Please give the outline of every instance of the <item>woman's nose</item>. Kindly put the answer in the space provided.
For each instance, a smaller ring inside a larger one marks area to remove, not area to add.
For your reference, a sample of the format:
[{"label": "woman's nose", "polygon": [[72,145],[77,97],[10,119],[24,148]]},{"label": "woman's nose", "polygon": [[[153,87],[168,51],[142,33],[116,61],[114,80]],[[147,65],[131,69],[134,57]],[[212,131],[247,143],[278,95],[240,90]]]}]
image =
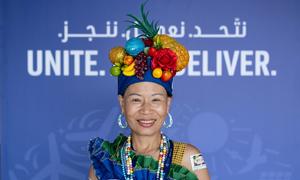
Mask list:
[{"label": "woman's nose", "polygon": [[150,103],[145,101],[142,106],[141,111],[143,114],[147,114],[151,112],[151,104]]}]

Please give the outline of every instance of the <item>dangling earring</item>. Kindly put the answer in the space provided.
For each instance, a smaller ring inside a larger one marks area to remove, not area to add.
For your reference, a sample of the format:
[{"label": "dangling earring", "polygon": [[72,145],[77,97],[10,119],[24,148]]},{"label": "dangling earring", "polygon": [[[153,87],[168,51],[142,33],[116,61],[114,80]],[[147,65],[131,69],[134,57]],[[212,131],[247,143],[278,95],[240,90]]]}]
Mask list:
[{"label": "dangling earring", "polygon": [[[123,113],[120,113],[118,117],[118,124],[120,126],[120,128],[123,128],[123,129],[127,127],[127,123],[126,120],[124,120],[125,121],[125,125],[124,126],[122,122]],[[124,119],[125,119],[125,118]]]},{"label": "dangling earring", "polygon": [[173,119],[172,115],[168,112],[169,120],[169,124],[166,123],[166,120],[164,121],[163,126],[166,128],[170,128],[173,124]]}]

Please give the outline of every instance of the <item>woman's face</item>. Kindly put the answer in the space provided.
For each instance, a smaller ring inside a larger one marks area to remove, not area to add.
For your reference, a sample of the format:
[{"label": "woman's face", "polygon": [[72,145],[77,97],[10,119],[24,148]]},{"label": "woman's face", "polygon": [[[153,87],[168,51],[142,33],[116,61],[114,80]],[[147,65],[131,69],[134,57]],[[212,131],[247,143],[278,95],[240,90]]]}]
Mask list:
[{"label": "woman's face", "polygon": [[171,97],[168,97],[165,89],[161,86],[155,83],[149,82],[139,82],[141,83],[136,83],[129,86],[125,92],[124,96],[119,96],[119,100],[121,107],[122,111],[126,118],[128,125],[133,133],[140,135],[144,135],[148,136],[156,133],[160,133],[160,130],[169,110],[171,99]]}]

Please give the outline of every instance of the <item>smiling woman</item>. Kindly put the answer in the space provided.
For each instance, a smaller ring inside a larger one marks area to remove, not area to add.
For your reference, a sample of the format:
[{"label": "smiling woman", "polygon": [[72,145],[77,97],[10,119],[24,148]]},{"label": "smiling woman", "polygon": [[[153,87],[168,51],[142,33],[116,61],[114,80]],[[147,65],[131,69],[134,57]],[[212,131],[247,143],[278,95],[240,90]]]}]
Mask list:
[{"label": "smiling woman", "polygon": [[[173,123],[173,119],[169,111],[172,99],[172,81],[177,72],[185,68],[188,63],[189,58],[187,50],[174,39],[166,35],[157,35],[158,29],[153,22],[149,23],[144,12],[144,4],[141,8],[143,20],[140,20],[132,15],[128,15],[136,21],[129,27],[137,27],[144,33],[142,39],[138,38],[134,38],[127,41],[125,48],[121,47],[116,47],[111,50],[110,55],[110,59],[113,64],[111,74],[118,77],[118,95],[121,111],[118,119],[118,123],[121,128],[130,128],[131,134],[127,137],[121,134],[111,143],[98,137],[91,140],[89,144],[89,148],[90,158],[92,163],[90,168],[89,175],[89,180],[106,179],[124,179],[128,180],[135,179],[147,180],[160,179],[190,179],[210,180],[208,172],[202,155],[198,149],[192,145],[181,142],[171,141],[161,130],[162,126],[171,127]],[[169,119],[168,123],[166,123],[166,119]]]}]

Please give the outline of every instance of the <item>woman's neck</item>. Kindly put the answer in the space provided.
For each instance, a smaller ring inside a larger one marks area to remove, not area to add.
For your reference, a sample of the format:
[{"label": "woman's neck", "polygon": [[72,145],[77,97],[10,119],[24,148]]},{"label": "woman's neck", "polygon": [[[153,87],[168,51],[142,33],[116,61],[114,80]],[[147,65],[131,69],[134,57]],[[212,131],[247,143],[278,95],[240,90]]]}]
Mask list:
[{"label": "woman's neck", "polygon": [[132,143],[133,149],[137,152],[135,153],[141,154],[150,155],[157,152],[159,150],[161,139],[161,134],[160,132],[150,136],[143,136],[133,133],[132,134]]}]

